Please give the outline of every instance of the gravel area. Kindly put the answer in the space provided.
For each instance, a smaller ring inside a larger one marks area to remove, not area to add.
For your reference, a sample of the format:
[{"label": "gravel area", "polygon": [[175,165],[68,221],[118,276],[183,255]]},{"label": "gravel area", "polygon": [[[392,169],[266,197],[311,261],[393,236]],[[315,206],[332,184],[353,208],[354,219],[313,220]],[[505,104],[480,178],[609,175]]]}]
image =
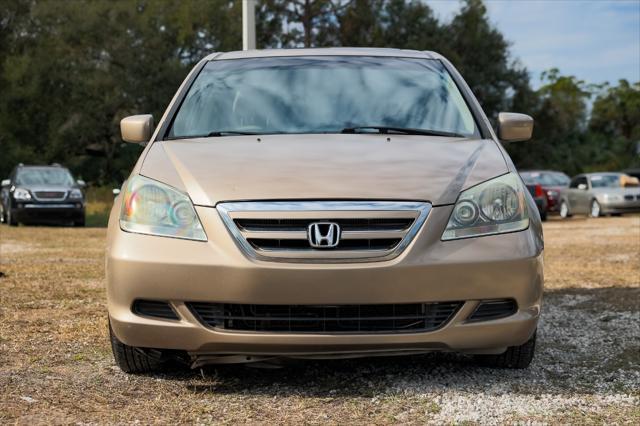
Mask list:
[{"label": "gravel area", "polygon": [[104,302],[104,229],[29,228],[0,226],[0,325],[0,424],[79,423],[327,423],[335,424],[442,423],[496,424],[501,423],[640,424],[640,216],[618,218],[551,220],[545,224],[546,291],[536,356],[530,369],[512,371],[476,367],[469,357],[452,354],[332,361],[293,361],[276,370],[234,365],[152,376],[128,376],[114,366],[108,344]]}]

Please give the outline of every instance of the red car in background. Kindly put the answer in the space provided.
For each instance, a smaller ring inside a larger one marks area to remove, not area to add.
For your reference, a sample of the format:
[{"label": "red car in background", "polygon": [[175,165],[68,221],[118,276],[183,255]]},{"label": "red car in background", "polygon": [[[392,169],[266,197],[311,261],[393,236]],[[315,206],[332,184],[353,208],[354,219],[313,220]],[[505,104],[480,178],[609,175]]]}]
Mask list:
[{"label": "red car in background", "polygon": [[520,171],[520,175],[527,186],[532,186],[536,187],[538,193],[542,192],[543,197],[546,198],[546,206],[545,217],[547,212],[559,212],[560,191],[568,186],[570,182],[570,177],[564,173],[559,171],[543,170],[528,170],[526,171]]}]

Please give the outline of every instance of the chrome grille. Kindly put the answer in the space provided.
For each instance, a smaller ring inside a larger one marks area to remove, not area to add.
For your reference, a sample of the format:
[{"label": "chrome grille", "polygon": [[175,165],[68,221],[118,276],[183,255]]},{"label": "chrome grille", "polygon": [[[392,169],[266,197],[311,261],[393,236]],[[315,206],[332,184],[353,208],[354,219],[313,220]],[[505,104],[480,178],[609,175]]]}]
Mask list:
[{"label": "chrome grille", "polygon": [[35,199],[43,201],[61,201],[66,198],[67,192],[65,191],[35,191],[33,192]]},{"label": "chrome grille", "polygon": [[[431,207],[429,203],[411,202],[363,202],[332,201],[308,202],[243,202],[218,204],[217,209],[230,232],[242,250],[248,257],[261,260],[307,262],[345,262],[387,260],[399,255],[410,242],[424,222]],[[329,248],[313,248],[309,241],[309,225],[320,222],[330,222],[340,225],[340,236],[337,246]]]}]

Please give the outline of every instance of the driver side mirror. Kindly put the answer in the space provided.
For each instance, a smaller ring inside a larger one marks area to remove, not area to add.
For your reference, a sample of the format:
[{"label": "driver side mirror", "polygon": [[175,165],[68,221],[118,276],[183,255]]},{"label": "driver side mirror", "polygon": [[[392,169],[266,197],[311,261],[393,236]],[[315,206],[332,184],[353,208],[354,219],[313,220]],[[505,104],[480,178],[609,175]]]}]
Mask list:
[{"label": "driver side mirror", "polygon": [[85,188],[86,186],[86,182],[84,180],[80,179],[79,178],[76,182],[81,188]]},{"label": "driver side mirror", "polygon": [[577,188],[580,190],[587,190],[588,188],[586,184],[582,183],[580,184],[578,184]]},{"label": "driver side mirror", "polygon": [[504,112],[500,112],[498,118],[498,132],[500,140],[507,142],[512,142],[529,140],[532,135],[534,122],[532,117],[528,115],[516,113]]},{"label": "driver side mirror", "polygon": [[5,179],[1,181],[0,186],[1,187],[9,186],[10,185],[10,181],[9,179]]},{"label": "driver side mirror", "polygon": [[154,126],[153,116],[149,114],[145,114],[143,115],[135,115],[127,117],[121,120],[120,125],[122,139],[127,142],[138,143],[148,142],[153,134]]}]

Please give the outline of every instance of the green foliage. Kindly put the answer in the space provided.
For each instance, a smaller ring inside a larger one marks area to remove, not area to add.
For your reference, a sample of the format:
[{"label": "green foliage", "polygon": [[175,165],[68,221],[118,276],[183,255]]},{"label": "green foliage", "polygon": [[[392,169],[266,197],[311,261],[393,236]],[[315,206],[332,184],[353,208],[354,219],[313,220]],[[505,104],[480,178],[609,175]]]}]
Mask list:
[{"label": "green foliage", "polygon": [[[119,135],[119,120],[125,116],[143,111],[160,116],[189,68],[210,51],[234,49],[240,44],[240,7],[234,2],[209,0],[182,2],[165,0],[143,1],[14,1],[24,13],[13,19],[9,28],[9,43],[3,43],[4,48],[1,75],[4,90],[0,105],[0,130],[3,152],[0,169],[5,175],[16,162],[34,163],[65,162],[80,175],[97,183],[121,181],[141,151],[138,147],[122,145]],[[87,147],[102,154],[102,158],[88,157],[85,151]]]},{"label": "green foliage", "polygon": [[640,166],[640,158],[639,154],[640,144],[640,82],[632,84],[625,80],[620,80],[617,86],[612,87],[605,85],[594,101],[589,124],[590,135],[593,135],[594,141],[604,147],[597,159],[596,165],[603,169],[614,169]]},{"label": "green foliage", "polygon": [[[142,149],[122,142],[119,135],[119,119],[131,114],[151,113],[159,119],[178,86],[193,65],[209,52],[241,49],[241,1],[224,0],[73,0],[2,0],[0,18],[0,176],[5,176],[16,163],[63,163],[84,179],[100,186],[123,181]],[[438,51],[448,57],[465,77],[492,122],[499,111],[510,110],[531,114],[536,120],[534,142],[506,146],[520,167],[549,167],[573,173],[596,168],[611,169],[637,165],[636,147],[640,137],[640,83],[621,82],[616,86],[590,86],[554,69],[545,73],[542,88],[532,90],[527,70],[510,56],[508,40],[490,23],[482,0],[463,0],[459,11],[450,22],[438,21],[427,3],[419,0],[260,0],[256,13],[258,47],[346,46],[385,47]]]}]

